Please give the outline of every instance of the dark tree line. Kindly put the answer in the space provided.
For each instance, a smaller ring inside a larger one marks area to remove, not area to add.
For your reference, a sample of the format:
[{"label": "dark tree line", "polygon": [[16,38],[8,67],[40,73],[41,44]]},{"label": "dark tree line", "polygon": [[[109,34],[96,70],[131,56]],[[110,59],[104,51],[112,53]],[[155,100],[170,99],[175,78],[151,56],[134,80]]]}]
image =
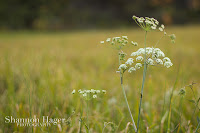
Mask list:
[{"label": "dark tree line", "polygon": [[0,29],[63,29],[86,28],[109,28],[117,26],[127,26],[132,24],[131,21],[132,21],[131,16],[135,14],[139,16],[149,16],[157,18],[161,21],[166,24],[175,24],[196,23],[200,22],[200,0],[0,0]]}]

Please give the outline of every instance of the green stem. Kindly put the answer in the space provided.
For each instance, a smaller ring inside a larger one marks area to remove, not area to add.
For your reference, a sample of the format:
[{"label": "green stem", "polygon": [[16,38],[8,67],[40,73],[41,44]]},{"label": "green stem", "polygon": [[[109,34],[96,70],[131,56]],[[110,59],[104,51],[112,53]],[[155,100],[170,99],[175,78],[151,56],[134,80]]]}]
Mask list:
[{"label": "green stem", "polygon": [[183,96],[181,96],[181,98],[179,106],[179,110],[180,114],[179,113],[180,117],[180,119],[179,117],[180,121],[179,127],[181,127],[182,117],[182,108],[183,100]]},{"label": "green stem", "polygon": [[137,131],[139,131],[140,116],[142,103],[143,93],[144,85],[146,77],[147,68],[146,59],[146,42],[147,30],[145,33],[145,34],[144,48],[145,48],[144,60],[144,64],[143,77],[142,85],[141,89],[140,98],[139,111],[138,116],[137,127]]},{"label": "green stem", "polygon": [[[124,97],[128,110],[131,117],[131,118],[133,125],[132,125],[135,131],[135,133],[138,133],[137,130],[134,119],[133,118],[130,108],[128,102],[125,90],[123,84],[123,74],[120,70],[120,74],[121,86],[123,93]],[[121,63],[120,58],[120,54],[119,57],[119,66]]]},{"label": "green stem", "polygon": [[195,133],[197,133],[198,130],[200,125],[200,122],[199,122],[197,127],[195,131]]},{"label": "green stem", "polygon": [[[89,117],[88,119],[89,111],[89,100],[87,98],[87,122],[88,130],[90,133],[89,128]],[[87,95],[87,97],[88,97],[88,96]]]}]

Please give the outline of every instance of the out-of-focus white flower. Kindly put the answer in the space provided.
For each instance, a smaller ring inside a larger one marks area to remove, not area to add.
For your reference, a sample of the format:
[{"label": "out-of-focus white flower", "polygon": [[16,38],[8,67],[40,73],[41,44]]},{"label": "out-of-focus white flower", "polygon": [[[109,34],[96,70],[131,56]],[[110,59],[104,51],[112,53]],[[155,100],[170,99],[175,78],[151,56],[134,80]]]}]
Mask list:
[{"label": "out-of-focus white flower", "polygon": [[126,36],[122,36],[123,39],[128,40],[128,37]]},{"label": "out-of-focus white flower", "polygon": [[159,27],[159,30],[162,31],[163,31],[163,28]]},{"label": "out-of-focus white flower", "polygon": [[88,95],[85,93],[84,92],[83,97],[86,97]]},{"label": "out-of-focus white flower", "polygon": [[131,41],[131,44],[135,46],[138,46],[138,43],[136,42]]},{"label": "out-of-focus white flower", "polygon": [[93,98],[97,98],[97,95],[93,95]]},{"label": "out-of-focus white flower", "polygon": [[151,26],[151,27],[154,31],[156,28],[156,26]]},{"label": "out-of-focus white flower", "polygon": [[86,93],[91,93],[91,90],[86,90]]},{"label": "out-of-focus white flower", "polygon": [[106,42],[110,42],[111,40],[111,38],[107,38]]},{"label": "out-of-focus white flower", "polygon": [[163,29],[166,27],[162,24],[161,27]]},{"label": "out-of-focus white flower", "polygon": [[114,37],[118,40],[122,38],[120,37]]},{"label": "out-of-focus white flower", "polygon": [[129,58],[126,62],[125,64],[127,64],[131,65],[135,62],[133,62],[133,58]]},{"label": "out-of-focus white flower", "polygon": [[73,89],[72,94],[75,94],[76,91],[74,90]]},{"label": "out-of-focus white flower", "polygon": [[93,89],[91,89],[91,93],[95,93],[95,90]]},{"label": "out-of-focus white flower", "polygon": [[96,90],[97,93],[100,93],[100,90]]},{"label": "out-of-focus white flower", "polygon": [[103,93],[106,93],[106,90],[102,90]]},{"label": "out-of-focus white flower", "polygon": [[136,69],[140,69],[142,66],[142,64],[140,63],[136,63],[135,68]]},{"label": "out-of-focus white flower", "polygon": [[104,44],[104,41],[100,41],[101,44]]},{"label": "out-of-focus white flower", "polygon": [[108,100],[108,104],[112,105],[110,104],[116,104],[117,102],[116,98],[112,97],[114,98],[111,98]]},{"label": "out-of-focus white flower", "polygon": [[118,69],[121,70],[126,70],[127,67],[126,64],[121,64]]},{"label": "out-of-focus white flower", "polygon": [[142,56],[138,56],[136,59],[137,62],[138,60],[141,61],[143,60],[143,57]]},{"label": "out-of-focus white flower", "polygon": [[128,72],[131,73],[134,71],[135,71],[137,70],[133,67],[129,68]]},{"label": "out-of-focus white flower", "polygon": [[166,61],[164,64],[164,66],[168,68],[172,66],[173,65],[170,61]]}]

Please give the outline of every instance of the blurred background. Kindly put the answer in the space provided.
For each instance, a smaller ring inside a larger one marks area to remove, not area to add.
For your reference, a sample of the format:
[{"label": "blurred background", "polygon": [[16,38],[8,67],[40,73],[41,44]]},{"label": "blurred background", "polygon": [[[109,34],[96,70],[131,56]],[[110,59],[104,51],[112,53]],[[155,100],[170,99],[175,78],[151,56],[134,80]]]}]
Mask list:
[{"label": "blurred background", "polygon": [[193,24],[200,23],[200,0],[122,0],[69,0],[29,0],[0,0],[0,29],[9,29],[13,30],[18,29],[56,30],[61,30],[87,28],[112,28],[117,27],[132,26],[132,15],[136,14],[138,16],[149,16],[157,18],[161,22],[165,24]]}]

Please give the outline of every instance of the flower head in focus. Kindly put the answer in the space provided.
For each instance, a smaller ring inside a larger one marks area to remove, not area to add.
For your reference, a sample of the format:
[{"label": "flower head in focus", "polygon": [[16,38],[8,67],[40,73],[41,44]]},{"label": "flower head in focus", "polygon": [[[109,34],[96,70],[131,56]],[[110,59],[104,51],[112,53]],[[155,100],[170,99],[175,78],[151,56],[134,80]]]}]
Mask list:
[{"label": "flower head in focus", "polygon": [[146,17],[138,17],[134,15],[132,18],[133,18],[134,21],[135,19],[136,24],[137,24],[143,29],[146,31],[150,31],[158,29],[161,31],[165,31],[164,30],[165,27],[162,23],[159,28],[158,25],[159,27],[159,21],[154,18]]}]

